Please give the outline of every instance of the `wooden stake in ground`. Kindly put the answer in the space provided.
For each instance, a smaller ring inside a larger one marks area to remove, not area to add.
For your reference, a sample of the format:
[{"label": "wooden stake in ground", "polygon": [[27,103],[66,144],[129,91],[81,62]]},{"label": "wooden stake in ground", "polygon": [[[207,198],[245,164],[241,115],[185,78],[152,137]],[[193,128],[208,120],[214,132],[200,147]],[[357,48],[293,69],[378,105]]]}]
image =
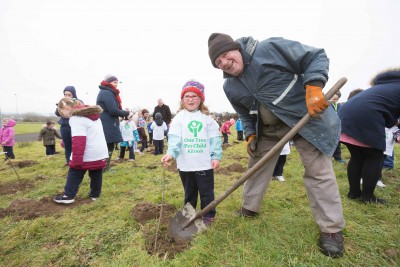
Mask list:
[{"label": "wooden stake in ground", "polygon": [[165,168],[161,168],[163,169],[162,176],[163,180],[162,185],[162,201],[160,211],[159,219],[157,227],[155,236],[155,240],[154,244],[153,253],[155,253],[157,249],[157,245],[158,235],[160,227],[162,216],[164,203],[165,185]]},{"label": "wooden stake in ground", "polygon": [[22,180],[21,180],[19,175],[13,165],[10,158],[7,156],[7,152],[0,152],[0,154],[6,154],[6,159],[8,160],[9,164],[12,168],[16,174],[18,179],[21,184],[22,184]]}]

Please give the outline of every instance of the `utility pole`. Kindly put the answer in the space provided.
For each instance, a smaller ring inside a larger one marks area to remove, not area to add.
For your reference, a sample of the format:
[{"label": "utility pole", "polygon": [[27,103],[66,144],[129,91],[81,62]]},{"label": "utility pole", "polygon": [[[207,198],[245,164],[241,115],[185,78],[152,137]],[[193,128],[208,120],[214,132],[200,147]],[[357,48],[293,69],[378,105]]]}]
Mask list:
[{"label": "utility pole", "polygon": [[18,104],[17,93],[13,94],[15,95],[16,103],[16,120],[19,116],[18,107]]}]

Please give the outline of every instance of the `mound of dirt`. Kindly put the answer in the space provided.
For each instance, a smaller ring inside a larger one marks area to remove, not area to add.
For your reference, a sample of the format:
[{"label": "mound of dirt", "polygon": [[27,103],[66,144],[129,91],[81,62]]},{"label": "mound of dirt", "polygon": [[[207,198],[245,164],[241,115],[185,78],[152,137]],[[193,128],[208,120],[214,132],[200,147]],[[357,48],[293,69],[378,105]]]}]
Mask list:
[{"label": "mound of dirt", "polygon": [[[145,245],[147,250],[150,255],[156,255],[161,258],[166,258],[173,259],[177,253],[179,253],[189,248],[191,242],[182,243],[178,243],[167,235],[167,229],[170,219],[176,214],[176,210],[173,206],[166,204],[163,205],[146,202],[142,202],[133,207],[132,214],[137,222],[144,226],[141,228],[145,241]],[[162,213],[160,219],[161,208],[162,206]]]},{"label": "mound of dirt", "polygon": [[[15,162],[11,163],[15,166],[18,166],[20,168],[28,167],[38,164],[38,162],[33,160],[24,160]],[[10,164],[9,162],[8,164]]]},{"label": "mound of dirt", "polygon": [[0,207],[0,219],[6,216],[12,216],[14,220],[29,220],[37,218],[37,217],[50,216],[60,213],[66,209],[73,208],[85,204],[92,203],[92,200],[88,199],[75,199],[74,203],[67,205],[62,204],[58,204],[52,201],[52,197],[46,197],[39,200],[27,199],[22,199],[16,200],[11,203],[8,208],[2,209]]},{"label": "mound of dirt", "polygon": [[21,181],[23,182],[16,181],[18,182],[11,182],[3,184],[0,184],[0,195],[7,195],[14,194],[19,191],[24,191],[34,187],[34,183],[31,181]]},{"label": "mound of dirt", "polygon": [[231,174],[233,172],[237,172],[242,173],[246,172],[247,169],[240,164],[238,163],[234,163],[226,167],[221,168],[216,171],[217,173],[226,174]]},{"label": "mound of dirt", "polygon": [[6,162],[5,160],[5,165],[1,166],[0,169],[1,170],[5,170],[13,168],[11,167],[18,168],[16,167],[20,168],[31,167],[29,166],[37,165],[38,163],[37,161],[31,160],[23,160],[19,161],[13,160],[12,161],[8,160]]}]

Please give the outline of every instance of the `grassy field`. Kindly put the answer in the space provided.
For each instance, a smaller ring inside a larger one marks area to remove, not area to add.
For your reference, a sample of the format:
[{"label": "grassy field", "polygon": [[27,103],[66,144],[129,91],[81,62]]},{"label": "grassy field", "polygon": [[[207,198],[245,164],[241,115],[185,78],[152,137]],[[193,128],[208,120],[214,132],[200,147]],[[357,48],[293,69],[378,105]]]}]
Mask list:
[{"label": "grassy field", "polygon": [[[15,134],[24,134],[35,133],[39,133],[43,126],[47,122],[17,122],[17,123],[14,128],[15,130]],[[59,125],[57,123],[57,129],[59,129]]]},{"label": "grassy field", "polygon": [[[89,178],[85,177],[75,202],[85,203],[56,212],[60,205],[53,204],[54,214],[21,220],[19,212],[12,212],[10,205],[16,201],[38,202],[62,191],[68,169],[63,167],[64,157],[61,153],[53,157],[45,157],[44,148],[40,142],[16,144],[15,149],[16,158],[14,165],[22,182],[31,182],[31,187],[11,194],[1,194],[0,207],[4,217],[0,219],[0,266],[400,266],[400,199],[399,195],[400,187],[400,150],[397,144],[394,170],[384,172],[383,180],[388,187],[376,190],[376,196],[387,198],[388,205],[364,205],[346,198],[348,187],[345,164],[333,163],[337,177],[347,226],[344,231],[345,243],[345,254],[342,258],[334,259],[325,256],[318,251],[317,240],[320,231],[313,220],[302,178],[303,170],[298,154],[293,147],[284,170],[285,182],[272,181],[262,205],[260,216],[254,219],[239,218],[234,214],[241,204],[241,187],[217,207],[217,217],[213,226],[195,238],[187,249],[171,257],[150,253],[146,241],[150,232],[155,232],[158,220],[154,219],[140,225],[132,215],[132,210],[137,204],[145,202],[157,204],[162,203],[165,186],[164,203],[180,209],[183,201],[183,190],[178,174],[161,168],[160,157],[147,153],[142,156],[137,154],[134,165],[126,161],[113,166],[114,172],[104,173],[102,198],[95,202],[88,202]],[[241,172],[229,171],[234,164],[246,167],[247,158],[243,143],[234,143],[231,136],[231,145],[225,149],[220,171],[215,174],[216,197],[220,195],[241,176]],[[11,166],[0,160],[0,187],[20,182]],[[34,165],[27,167],[17,167],[19,161],[35,160]],[[343,149],[344,159],[349,160],[348,150]],[[62,151],[58,144],[57,150]]]}]

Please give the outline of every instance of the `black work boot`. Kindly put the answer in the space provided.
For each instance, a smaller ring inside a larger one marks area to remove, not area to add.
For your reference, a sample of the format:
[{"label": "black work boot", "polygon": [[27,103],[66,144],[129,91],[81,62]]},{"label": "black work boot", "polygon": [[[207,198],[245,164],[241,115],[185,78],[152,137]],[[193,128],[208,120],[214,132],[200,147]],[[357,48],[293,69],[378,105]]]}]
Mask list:
[{"label": "black work boot", "polygon": [[253,218],[257,216],[258,216],[258,212],[251,211],[246,209],[242,207],[240,207],[242,208],[235,213],[239,216],[251,218]]},{"label": "black work boot", "polygon": [[333,233],[322,233],[321,231],[319,242],[319,247],[321,251],[324,255],[329,256],[334,258],[343,256],[344,246],[343,241],[343,237],[341,232]]}]

